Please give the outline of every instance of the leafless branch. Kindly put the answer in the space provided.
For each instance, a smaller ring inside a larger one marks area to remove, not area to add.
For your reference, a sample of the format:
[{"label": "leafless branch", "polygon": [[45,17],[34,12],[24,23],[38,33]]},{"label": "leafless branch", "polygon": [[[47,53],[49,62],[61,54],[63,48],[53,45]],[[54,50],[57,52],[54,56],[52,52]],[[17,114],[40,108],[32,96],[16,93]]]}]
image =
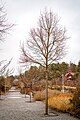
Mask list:
[{"label": "leafless branch", "polygon": [[7,16],[7,14],[5,10],[4,9],[4,5],[2,6],[0,6],[0,41],[3,41],[4,40],[6,36],[14,25],[15,24],[12,24],[8,23]]},{"label": "leafless branch", "polygon": [[3,63],[7,60],[2,61],[1,65],[0,66],[0,76],[5,75],[11,74],[12,72],[12,70],[9,70],[8,66],[9,66],[12,60],[12,57],[8,63]]},{"label": "leafless branch", "polygon": [[46,59],[48,64],[48,65],[54,62],[55,61],[57,61],[61,59],[64,55],[66,51],[65,50],[66,40],[68,39],[66,35],[66,30],[59,25],[59,20],[57,16],[58,15],[53,14],[52,11],[48,12],[45,10],[46,11],[42,14],[41,15],[38,23],[38,27],[36,28],[31,29],[30,32],[30,37],[31,38],[27,39],[26,46],[26,50],[24,45],[22,46],[21,47],[21,54],[22,52],[20,59],[22,64],[23,63],[27,63],[29,62],[36,63],[42,66],[46,66]]}]

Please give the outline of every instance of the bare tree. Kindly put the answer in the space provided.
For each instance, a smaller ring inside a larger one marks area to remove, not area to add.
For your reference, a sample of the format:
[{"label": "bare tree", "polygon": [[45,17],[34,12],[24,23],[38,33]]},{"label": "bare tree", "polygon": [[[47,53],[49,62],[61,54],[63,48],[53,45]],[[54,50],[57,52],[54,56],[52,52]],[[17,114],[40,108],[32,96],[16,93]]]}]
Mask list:
[{"label": "bare tree", "polygon": [[[4,86],[5,88],[5,96],[6,94],[6,86],[8,81],[7,77],[13,73],[15,71],[13,69],[9,69],[9,66],[12,60],[12,57],[11,60],[6,63],[5,64],[6,60],[5,60],[1,62],[0,63],[0,77],[4,78],[5,79],[1,79],[0,84],[0,100],[1,98],[1,86]],[[1,63],[2,63],[2,64],[1,65]],[[4,83],[4,81],[5,81],[5,82]]]},{"label": "bare tree", "polygon": [[0,41],[3,41],[5,38],[7,34],[8,33],[10,33],[8,31],[15,25],[13,24],[8,23],[7,18],[7,14],[5,10],[4,9],[4,5],[3,5],[1,6],[0,7]]},{"label": "bare tree", "polygon": [[[15,25],[13,24],[8,23],[7,19],[7,15],[5,10],[4,9],[4,5],[0,5],[0,41],[3,41],[8,33],[9,33],[9,30]],[[12,60],[12,58],[9,62],[4,65],[4,61],[5,62],[7,61],[5,60],[0,61],[0,75],[4,73],[6,70],[7,75],[8,74],[12,72],[12,70],[7,69],[7,72],[6,69],[11,62]]]},{"label": "bare tree", "polygon": [[[3,41],[5,40],[3,39],[5,39],[7,34],[9,34],[9,30],[15,25],[13,24],[8,23],[7,19],[7,15],[5,10],[4,9],[4,5],[1,5],[2,3],[0,5],[0,42]],[[5,64],[6,60],[2,60],[2,62],[0,59],[0,76],[4,76],[5,74],[7,76],[12,74],[13,72],[12,68],[11,71],[8,67],[12,60],[11,58],[11,60],[6,63]],[[0,84],[1,86],[1,82]],[[2,80],[3,80],[3,79],[2,78]]]},{"label": "bare tree", "polygon": [[48,66],[52,63],[56,61],[56,62],[61,59],[65,55],[66,51],[65,50],[66,40],[68,39],[67,37],[65,28],[62,28],[59,24],[59,20],[56,14],[52,14],[54,13],[50,10],[49,13],[46,9],[44,12],[40,14],[40,16],[37,28],[34,28],[30,30],[30,38],[26,40],[26,45],[22,45],[21,47],[21,51],[20,62],[25,64],[28,63],[35,63],[40,65],[44,67],[45,67],[46,77],[46,96],[45,100],[46,100],[45,110],[45,114],[48,115]]}]

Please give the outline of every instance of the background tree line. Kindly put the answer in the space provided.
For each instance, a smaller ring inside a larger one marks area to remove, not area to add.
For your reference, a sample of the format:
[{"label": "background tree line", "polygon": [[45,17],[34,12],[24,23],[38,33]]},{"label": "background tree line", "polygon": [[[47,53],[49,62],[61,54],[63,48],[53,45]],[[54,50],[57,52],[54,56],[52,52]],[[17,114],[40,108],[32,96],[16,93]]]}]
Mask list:
[{"label": "background tree line", "polygon": [[[74,64],[75,63],[71,63],[69,64],[64,62],[60,63],[53,63],[48,66],[48,81],[55,81],[55,84],[58,79],[61,80],[62,78],[62,74],[64,74],[64,75],[69,72],[73,72],[74,74],[74,75],[71,80],[78,82],[80,82],[80,62],[79,60],[78,65]],[[45,76],[45,71],[44,67],[40,66],[39,67],[35,66],[31,66],[29,70],[25,71],[26,72],[22,75],[26,77],[25,81],[26,80],[29,80],[34,82],[38,82],[42,80],[45,80],[46,74]]]}]

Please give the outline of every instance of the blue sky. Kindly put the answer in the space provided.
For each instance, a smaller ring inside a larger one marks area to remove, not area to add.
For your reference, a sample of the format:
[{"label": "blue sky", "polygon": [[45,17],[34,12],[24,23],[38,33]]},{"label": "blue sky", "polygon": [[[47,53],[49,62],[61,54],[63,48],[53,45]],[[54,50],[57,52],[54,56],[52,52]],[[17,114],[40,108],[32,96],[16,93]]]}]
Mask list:
[{"label": "blue sky", "polygon": [[7,12],[7,17],[9,22],[11,23],[15,23],[16,25],[10,32],[10,36],[9,34],[6,38],[6,41],[3,43],[1,43],[1,49],[2,49],[0,53],[0,57],[1,59],[5,59],[10,60],[13,56],[13,60],[10,66],[10,67],[15,68],[15,73],[19,72],[18,71],[18,67],[20,66],[18,63],[19,58],[20,54],[20,41],[25,41],[25,40],[28,36],[28,35],[30,28],[35,27],[37,24],[40,13],[40,11],[43,11],[46,6],[48,9],[52,9],[53,12],[57,14],[60,19],[60,25],[61,23],[62,27],[66,27],[67,31],[67,33],[70,38],[67,42],[68,52],[64,59],[62,61],[68,62],[69,63],[70,61],[77,64],[80,59],[80,0],[2,0],[3,3],[5,3],[5,8]]}]

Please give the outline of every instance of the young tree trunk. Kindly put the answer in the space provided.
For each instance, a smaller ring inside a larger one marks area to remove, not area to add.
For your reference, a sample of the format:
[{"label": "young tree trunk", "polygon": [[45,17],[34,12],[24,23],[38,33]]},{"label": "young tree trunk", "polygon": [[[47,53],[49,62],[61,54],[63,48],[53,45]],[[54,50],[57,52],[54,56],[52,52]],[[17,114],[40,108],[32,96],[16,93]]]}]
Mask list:
[{"label": "young tree trunk", "polygon": [[45,100],[45,115],[48,115],[48,73],[46,69],[46,87]]},{"label": "young tree trunk", "polygon": [[25,99],[26,97],[26,86],[25,88]]},{"label": "young tree trunk", "polygon": [[0,91],[0,100],[1,98],[1,89]]},{"label": "young tree trunk", "polygon": [[30,101],[31,103],[32,92],[30,92]]}]

